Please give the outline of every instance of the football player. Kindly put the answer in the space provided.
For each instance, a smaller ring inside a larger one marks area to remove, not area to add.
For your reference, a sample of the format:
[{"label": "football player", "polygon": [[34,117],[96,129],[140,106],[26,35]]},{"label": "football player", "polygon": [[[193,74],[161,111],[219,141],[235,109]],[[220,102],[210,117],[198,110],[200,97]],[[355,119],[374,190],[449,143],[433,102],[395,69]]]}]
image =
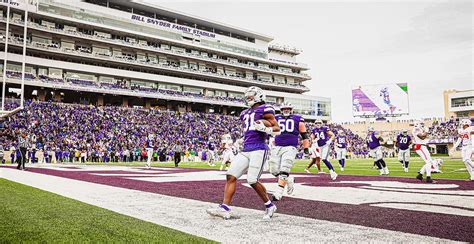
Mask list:
[{"label": "football player", "polygon": [[388,167],[387,167],[385,162],[383,159],[383,155],[381,146],[380,142],[383,142],[383,139],[379,133],[375,131],[373,127],[369,126],[368,128],[368,132],[366,140],[368,148],[369,148],[369,156],[373,158],[375,164],[380,172],[380,175],[388,175],[389,173]]},{"label": "football player", "polygon": [[211,137],[209,137],[208,142],[208,166],[215,166],[214,162],[216,157],[216,155],[215,151],[216,147],[213,141],[213,138]]},{"label": "football player", "polygon": [[227,170],[229,165],[233,160],[235,155],[234,153],[236,150],[234,146],[234,143],[230,134],[226,134],[222,136],[221,141],[221,142],[223,150],[222,156],[223,154],[222,164],[221,162],[220,170],[223,170],[225,166],[225,170]]},{"label": "football player", "polygon": [[424,123],[420,121],[415,121],[413,131],[412,133],[414,142],[415,143],[414,148],[415,152],[423,159],[425,163],[420,170],[416,178],[422,181],[423,179],[423,175],[426,171],[426,183],[432,183],[431,174],[431,169],[433,162],[430,153],[427,148],[428,138],[428,129],[424,127]]},{"label": "football player", "polygon": [[473,168],[474,170],[474,165],[471,159],[473,151],[472,146],[473,141],[474,127],[470,125],[472,124],[472,123],[470,119],[463,119],[460,124],[461,124],[461,128],[458,131],[459,138],[456,141],[453,146],[452,150],[456,150],[456,149],[459,145],[463,145],[461,150],[462,154],[462,159],[470,176],[470,180],[474,182],[474,175]]},{"label": "football player", "polygon": [[292,112],[293,108],[290,102],[283,102],[280,107],[282,113],[275,116],[275,118],[279,125],[281,134],[276,136],[274,141],[274,145],[271,150],[271,154],[269,162],[269,168],[271,173],[278,178],[278,189],[273,194],[273,200],[277,201],[281,199],[284,193],[285,185],[287,188],[287,194],[292,195],[294,188],[294,177],[288,176],[295,161],[298,150],[297,148],[299,143],[299,134],[303,139],[304,154],[309,154],[309,138],[304,121],[301,115],[293,114]]},{"label": "football player", "polygon": [[341,169],[341,171],[344,171],[345,162],[347,151],[347,139],[343,130],[339,130],[336,138],[335,149],[336,153],[336,157],[339,162]]},{"label": "football player", "polygon": [[385,104],[390,106],[391,105],[390,96],[389,92],[387,87],[385,87],[381,89],[380,92],[379,96],[383,97],[383,100]]},{"label": "football player", "polygon": [[324,126],[322,120],[319,119],[315,121],[315,128],[312,130],[311,135],[312,144],[311,147],[311,156],[312,160],[305,170],[308,174],[310,168],[314,163],[319,164],[319,161],[322,160],[328,168],[330,172],[331,179],[336,181],[337,176],[332,165],[328,159],[329,155],[330,148],[330,144],[334,141],[335,136],[333,132],[329,130],[328,126]]},{"label": "football player", "polygon": [[280,128],[275,118],[274,108],[272,106],[265,104],[265,95],[262,89],[258,87],[253,86],[248,88],[244,95],[249,108],[241,112],[240,118],[244,126],[244,138],[243,149],[234,159],[227,172],[227,178],[224,193],[224,198],[222,203],[216,208],[208,209],[207,213],[213,216],[217,216],[226,219],[231,219],[231,210],[229,206],[231,202],[236,189],[237,179],[246,173],[247,175],[247,183],[253,188],[264,203],[265,213],[263,219],[270,219],[277,210],[276,206],[270,201],[265,188],[259,181],[264,165],[266,161],[269,147],[266,142],[269,135],[275,136],[280,134]]},{"label": "football player", "polygon": [[154,136],[151,134],[149,134],[145,142],[145,146],[147,154],[147,160],[146,167],[149,168],[151,167],[151,164],[154,144],[153,142]]},{"label": "football player", "polygon": [[408,168],[410,156],[410,149],[412,141],[411,137],[408,135],[408,131],[407,129],[403,129],[399,135],[398,134],[395,143],[396,148],[397,146],[398,152],[398,159],[402,165],[404,170],[404,172],[408,172]]}]

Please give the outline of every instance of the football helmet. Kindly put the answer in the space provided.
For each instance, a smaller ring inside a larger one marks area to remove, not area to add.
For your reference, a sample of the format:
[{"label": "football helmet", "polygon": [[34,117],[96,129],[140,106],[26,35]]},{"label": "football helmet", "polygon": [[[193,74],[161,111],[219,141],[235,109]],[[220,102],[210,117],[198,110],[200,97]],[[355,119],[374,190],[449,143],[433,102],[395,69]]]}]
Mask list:
[{"label": "football helmet", "polygon": [[467,126],[471,126],[471,122],[472,123],[470,119],[465,119],[461,120],[461,123],[460,123],[462,127]]},{"label": "football helmet", "polygon": [[251,107],[255,104],[258,103],[264,102],[266,99],[266,97],[262,89],[258,87],[254,86],[250,86],[246,91],[244,97],[245,95],[245,100],[248,106]]},{"label": "football helmet", "polygon": [[405,136],[409,135],[408,134],[408,130],[406,129],[402,129],[401,134]]},{"label": "football helmet", "polygon": [[424,122],[420,121],[415,121],[414,126],[416,128],[420,129],[424,127]]},{"label": "football helmet", "polygon": [[221,141],[230,141],[232,139],[230,134],[224,134],[221,139],[223,140]]},{"label": "football helmet", "polygon": [[321,128],[323,124],[323,121],[320,119],[316,119],[315,122],[315,127],[317,128]]},{"label": "football helmet", "polygon": [[371,126],[369,126],[367,130],[369,131],[367,132],[373,132],[374,130],[375,129]]},{"label": "football helmet", "polygon": [[338,130],[338,135],[343,136],[344,135],[344,131],[341,129],[342,130]]},{"label": "football helmet", "polygon": [[[289,116],[291,114],[293,107],[291,103],[286,101],[284,102],[280,105],[280,109],[283,115],[285,116]],[[282,111],[285,109],[287,109],[287,111]],[[288,110],[289,108],[289,112]]]}]

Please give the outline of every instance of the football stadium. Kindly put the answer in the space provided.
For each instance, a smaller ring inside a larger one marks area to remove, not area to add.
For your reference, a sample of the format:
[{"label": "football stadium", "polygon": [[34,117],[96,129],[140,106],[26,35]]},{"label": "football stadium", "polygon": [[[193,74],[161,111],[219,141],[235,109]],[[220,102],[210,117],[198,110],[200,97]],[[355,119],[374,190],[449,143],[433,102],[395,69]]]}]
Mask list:
[{"label": "football stadium", "polygon": [[[439,113],[417,110],[424,91],[412,80],[348,83],[342,87],[332,83],[335,91],[344,90],[348,99],[341,99],[338,92],[326,92],[323,87],[332,85],[317,78],[319,68],[300,61],[313,59],[301,49],[280,42],[271,35],[199,16],[144,0],[83,0],[71,1],[49,0],[1,0],[0,5],[0,62],[2,81],[1,91],[0,132],[0,242],[80,243],[84,242],[235,243],[429,243],[474,242],[474,164],[472,160],[474,137],[474,92],[471,66],[470,78],[429,96],[439,102],[430,106]],[[425,113],[437,116],[422,117]]]}]

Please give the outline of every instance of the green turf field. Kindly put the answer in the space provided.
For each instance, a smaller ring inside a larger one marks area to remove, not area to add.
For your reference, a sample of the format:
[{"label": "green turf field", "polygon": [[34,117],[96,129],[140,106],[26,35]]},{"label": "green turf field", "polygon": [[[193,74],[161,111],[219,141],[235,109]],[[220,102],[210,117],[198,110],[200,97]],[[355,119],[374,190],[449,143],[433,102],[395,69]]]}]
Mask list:
[{"label": "green turf field", "polygon": [[[346,159],[345,172],[340,172],[339,164],[337,160],[331,160],[332,163],[337,173],[342,175],[346,174],[355,175],[378,175],[379,171],[373,168],[373,159]],[[469,176],[466,170],[463,162],[459,159],[450,159],[446,157],[436,157],[444,159],[444,163],[441,168],[444,173],[437,173],[432,175],[432,178],[461,179],[469,179]],[[404,172],[401,164],[397,160],[396,158],[391,158],[385,159],[388,165],[390,172],[390,176],[407,177],[415,177],[423,164],[422,160],[418,157],[412,157],[410,162],[408,174]],[[193,162],[181,162],[178,167],[191,168],[219,169],[220,165],[220,162],[215,162],[216,166],[211,167],[204,162],[195,163]],[[305,160],[297,160],[291,172],[304,172],[304,169],[309,162],[309,158]],[[131,163],[107,163],[113,165],[136,166],[143,166],[145,162],[135,162]],[[174,162],[168,162],[160,163],[154,162],[151,166],[159,166],[174,167]],[[328,172],[328,168],[321,162],[321,168],[326,172]],[[317,172],[315,165],[311,170],[314,174]]]},{"label": "green turf field", "polygon": [[34,242],[47,243],[106,243],[211,243],[211,241],[158,225],[123,215],[51,193],[0,178],[0,243]]}]

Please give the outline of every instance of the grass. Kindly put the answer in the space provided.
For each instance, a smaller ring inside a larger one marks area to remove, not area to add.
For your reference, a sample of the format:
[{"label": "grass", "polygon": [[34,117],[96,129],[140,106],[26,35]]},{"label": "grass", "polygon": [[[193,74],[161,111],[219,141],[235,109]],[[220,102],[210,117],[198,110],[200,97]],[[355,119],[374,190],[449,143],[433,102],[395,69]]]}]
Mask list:
[{"label": "grass", "polygon": [[211,241],[165,227],[123,215],[51,193],[0,178],[0,243],[36,242],[53,242],[82,243],[86,242],[99,243],[128,243],[132,242],[145,243],[210,243]]},{"label": "grass", "polygon": [[[373,159],[346,159],[345,172],[340,172],[339,164],[337,160],[330,160],[332,163],[337,173],[342,175],[346,174],[351,175],[377,175],[379,174],[378,170],[372,168],[373,164]],[[441,158],[445,161],[441,167],[442,173],[433,174],[433,178],[458,179],[469,179],[469,176],[462,161],[458,159],[451,159],[447,157],[436,157]],[[403,171],[401,163],[395,158],[389,158],[385,159],[390,171],[390,176],[405,177],[415,177],[418,171],[424,163],[420,157],[411,157],[408,174]],[[187,168],[219,169],[220,165],[220,162],[215,162],[216,166],[209,166],[204,162],[181,162],[178,167]],[[292,172],[298,172],[302,173],[309,162],[308,158],[307,160],[297,160],[292,168]],[[144,166],[144,162],[121,162],[117,163],[107,163],[107,165],[134,166]],[[154,162],[151,166],[170,167],[174,167],[174,162]],[[325,172],[329,172],[327,168],[321,161],[321,167]],[[104,163],[85,163],[89,165],[104,165]],[[314,165],[311,171],[316,174],[316,169]]]}]

